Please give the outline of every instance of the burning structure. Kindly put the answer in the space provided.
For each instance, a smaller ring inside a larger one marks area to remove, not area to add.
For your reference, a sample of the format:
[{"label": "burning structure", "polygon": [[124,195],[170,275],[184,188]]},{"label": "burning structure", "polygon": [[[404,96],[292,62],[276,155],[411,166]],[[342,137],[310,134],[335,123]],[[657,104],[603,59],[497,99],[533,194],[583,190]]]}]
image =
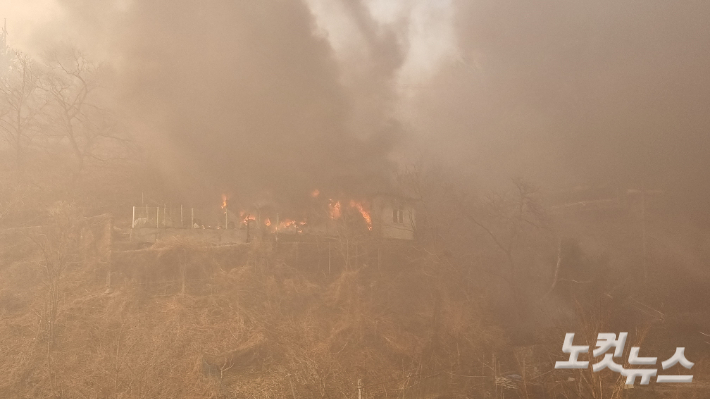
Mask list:
[{"label": "burning structure", "polygon": [[139,241],[153,242],[161,238],[179,235],[199,236],[208,240],[223,243],[248,242],[252,237],[273,235],[277,240],[279,235],[310,235],[333,236],[349,233],[357,233],[383,239],[413,240],[415,236],[415,208],[413,200],[399,195],[379,193],[366,200],[320,198],[320,190],[315,190],[311,193],[310,206],[300,211],[286,211],[275,202],[262,202],[245,207],[238,211],[229,206],[227,195],[222,195],[221,206],[205,209],[178,207],[133,207],[132,236]]},{"label": "burning structure", "polygon": [[379,236],[383,238],[388,238],[410,240],[415,239],[415,211],[414,200],[401,196],[389,194],[379,194],[373,197],[372,204],[372,219],[373,231]]}]

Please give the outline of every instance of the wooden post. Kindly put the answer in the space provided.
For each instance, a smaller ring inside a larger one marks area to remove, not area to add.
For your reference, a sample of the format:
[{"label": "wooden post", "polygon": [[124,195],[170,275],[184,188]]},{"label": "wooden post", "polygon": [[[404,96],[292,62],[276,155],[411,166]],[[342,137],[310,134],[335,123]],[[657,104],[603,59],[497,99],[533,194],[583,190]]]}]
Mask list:
[{"label": "wooden post", "polygon": [[191,208],[191,219],[190,228],[194,228],[194,208]]},{"label": "wooden post", "polygon": [[132,230],[135,226],[135,206],[133,206],[132,217]]},{"label": "wooden post", "polygon": [[480,397],[484,397],[486,389],[486,385],[487,381],[486,375],[487,371],[485,365],[485,352],[481,357],[481,374],[479,375],[483,376],[481,385],[480,383],[479,386],[479,393]]},{"label": "wooden post", "polygon": [[187,265],[186,258],[185,250],[183,248],[181,263],[181,274],[182,280],[181,295],[185,296],[186,288],[186,269]]},{"label": "wooden post", "polygon": [[166,224],[166,206],[164,203],[163,216],[164,216],[163,220],[163,224],[164,228],[167,227]]},{"label": "wooden post", "polygon": [[358,391],[358,399],[362,399],[362,393],[363,389],[362,380],[360,379],[358,379],[357,387]]},{"label": "wooden post", "polygon": [[228,229],[228,208],[225,207],[225,229]]},{"label": "wooden post", "polygon": [[[293,399],[296,399],[295,391],[291,377],[291,376],[292,375],[288,374],[290,385],[292,393],[292,395]],[[247,224],[248,226],[248,221]]]},{"label": "wooden post", "polygon": [[355,254],[354,258],[356,263],[355,264],[357,268],[359,264],[359,256],[358,245],[356,241],[354,246]]},{"label": "wooden post", "polygon": [[249,243],[250,239],[250,222],[249,215],[247,215],[246,222],[246,243]]},{"label": "wooden post", "polygon": [[493,375],[493,382],[495,389],[495,396],[497,399],[498,395],[498,391],[497,374],[497,367],[495,354],[492,355]]},{"label": "wooden post", "polygon": [[[110,292],[111,288],[112,266],[112,259],[113,237],[113,219],[109,217],[106,229],[107,227],[107,252],[106,257],[107,271],[106,292]],[[135,212],[135,205],[134,208],[134,214]]]},{"label": "wooden post", "polygon": [[160,206],[156,207],[156,228],[159,229],[159,207]]},{"label": "wooden post", "polygon": [[378,271],[380,271],[381,263],[381,246],[378,242],[377,251],[377,261]]}]

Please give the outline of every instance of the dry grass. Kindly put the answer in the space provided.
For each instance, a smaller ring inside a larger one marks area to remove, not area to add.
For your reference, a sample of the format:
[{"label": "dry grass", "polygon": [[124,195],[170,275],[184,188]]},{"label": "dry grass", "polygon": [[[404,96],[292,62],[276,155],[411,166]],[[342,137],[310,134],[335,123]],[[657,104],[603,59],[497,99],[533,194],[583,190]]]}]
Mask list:
[{"label": "dry grass", "polygon": [[421,374],[424,363],[441,363],[455,345],[466,354],[476,351],[476,346],[493,336],[481,321],[479,307],[441,295],[444,281],[431,285],[431,276],[421,273],[404,274],[395,267],[354,266],[348,271],[335,272],[327,278],[301,273],[292,255],[278,253],[269,242],[229,248],[210,248],[189,240],[165,241],[147,250],[113,253],[111,290],[106,291],[106,267],[102,262],[101,229],[95,230],[93,242],[75,249],[83,261],[69,264],[57,282],[58,298],[54,343],[48,350],[47,337],[41,333],[41,317],[46,296],[38,254],[31,252],[0,271],[0,300],[3,319],[0,330],[3,358],[0,362],[0,397],[106,397],[129,398],[228,397],[319,397],[352,396],[358,377],[369,383],[390,379],[394,385],[413,370]]},{"label": "dry grass", "polygon": [[[504,329],[497,327],[485,291],[473,283],[479,278],[437,251],[401,246],[385,248],[384,255],[369,250],[364,242],[350,261],[328,262],[327,247],[287,245],[279,247],[266,240],[233,247],[209,247],[191,240],[171,239],[144,250],[111,253],[105,221],[75,225],[78,234],[64,236],[76,260],[68,263],[55,282],[57,303],[51,342],[47,332],[47,299],[46,260],[37,246],[18,240],[11,244],[23,250],[22,256],[7,259],[0,271],[0,351],[0,397],[113,397],[117,398],[240,397],[355,397],[357,379],[362,379],[368,397],[417,397],[431,392],[480,396],[505,392],[506,397],[536,398],[540,395],[593,398],[631,398],[614,375],[575,374],[582,387],[561,382],[549,372],[559,351],[561,333],[553,336],[552,346],[510,349]],[[609,316],[581,306],[578,312],[581,325],[569,326],[592,336],[603,328],[613,329]],[[516,371],[524,377],[519,384],[507,380],[501,373]],[[508,389],[476,378],[481,375],[505,381]],[[693,370],[697,377],[708,368],[701,360]],[[629,339],[644,343],[645,330]],[[106,274],[112,270],[111,289],[106,290]]]}]

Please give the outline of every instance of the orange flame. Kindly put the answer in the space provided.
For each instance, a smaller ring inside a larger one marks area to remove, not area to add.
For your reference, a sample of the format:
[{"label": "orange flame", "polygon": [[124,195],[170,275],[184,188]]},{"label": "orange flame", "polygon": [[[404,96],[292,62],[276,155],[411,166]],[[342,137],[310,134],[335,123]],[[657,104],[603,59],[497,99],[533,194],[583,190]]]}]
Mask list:
[{"label": "orange flame", "polygon": [[227,205],[227,198],[226,194],[222,194],[222,206],[221,204],[222,209],[226,209]]},{"label": "orange flame", "polygon": [[369,212],[365,210],[362,204],[353,200],[351,200],[349,204],[351,208],[352,207],[357,209],[365,220],[367,224],[368,228],[368,230],[372,230],[372,224],[371,217]]},{"label": "orange flame", "polygon": [[277,230],[287,230],[294,231],[298,233],[302,233],[302,227],[307,223],[304,221],[296,221],[292,219],[284,219],[279,222]]},{"label": "orange flame", "polygon": [[314,198],[317,198],[319,196],[320,192],[318,189],[316,189],[311,192],[311,196]]},{"label": "orange flame", "polygon": [[265,225],[268,227],[269,226],[271,226],[271,222],[269,218],[268,217],[265,221]]},{"label": "orange flame", "polygon": [[329,208],[331,219],[338,219],[341,215],[341,205],[339,201],[338,201],[334,203],[333,202],[332,198],[330,201]]}]

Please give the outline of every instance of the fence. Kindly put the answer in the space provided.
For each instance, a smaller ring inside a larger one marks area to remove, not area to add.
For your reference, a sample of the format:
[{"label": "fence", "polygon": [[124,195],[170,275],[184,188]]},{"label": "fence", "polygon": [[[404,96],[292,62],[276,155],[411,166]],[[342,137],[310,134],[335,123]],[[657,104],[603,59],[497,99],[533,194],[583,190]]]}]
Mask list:
[{"label": "fence", "polygon": [[144,205],[140,206],[133,206],[131,228],[204,228],[221,229],[234,228],[240,224],[239,216],[226,209],[212,209],[177,206],[151,206]]}]

